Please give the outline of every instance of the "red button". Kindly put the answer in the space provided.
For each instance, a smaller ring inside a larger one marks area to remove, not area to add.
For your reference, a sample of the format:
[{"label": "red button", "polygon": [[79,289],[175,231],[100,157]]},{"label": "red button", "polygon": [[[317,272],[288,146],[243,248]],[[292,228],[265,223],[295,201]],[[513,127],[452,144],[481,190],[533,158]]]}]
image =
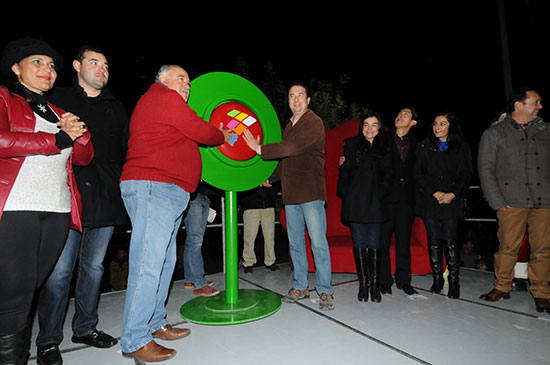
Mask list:
[{"label": "red button", "polygon": [[256,155],[255,151],[251,150],[244,139],[243,133],[247,128],[255,138],[260,137],[260,144],[263,139],[261,126],[255,114],[247,107],[237,102],[229,102],[221,105],[216,108],[211,115],[210,122],[218,127],[223,122],[223,129],[232,129],[235,134],[229,142],[217,147],[222,154],[231,159],[237,161],[245,161],[250,159]]}]

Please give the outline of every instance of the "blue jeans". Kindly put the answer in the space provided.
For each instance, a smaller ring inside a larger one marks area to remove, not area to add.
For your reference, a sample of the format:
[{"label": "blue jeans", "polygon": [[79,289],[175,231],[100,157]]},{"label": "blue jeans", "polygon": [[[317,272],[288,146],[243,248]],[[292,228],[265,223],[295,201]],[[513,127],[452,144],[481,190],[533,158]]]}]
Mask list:
[{"label": "blue jeans", "polygon": [[293,287],[300,290],[304,290],[308,288],[308,266],[305,242],[305,231],[306,225],[311,241],[311,245],[316,268],[316,289],[318,293],[324,293],[333,294],[334,291],[331,285],[331,267],[330,256],[326,234],[326,215],[324,205],[324,201],[319,200],[300,204],[289,204],[285,205],[286,216],[290,255],[294,266]]},{"label": "blue jeans", "polygon": [[75,312],[72,322],[72,328],[75,336],[85,336],[91,334],[96,328],[98,320],[97,306],[104,269],[103,262],[107,248],[114,230],[113,226],[89,229],[85,227],[82,233],[76,230],[70,230],[63,250],[52,272],[40,292],[38,306],[39,331],[36,341],[38,347],[50,344],[60,344],[63,339],[63,326],[65,314],[74,267],[78,258],[79,264],[75,289]]},{"label": "blue jeans", "polygon": [[457,228],[458,224],[458,220],[452,219],[445,220],[433,218],[425,217],[423,219],[425,227],[427,232],[427,236],[435,239],[452,240],[456,239]]},{"label": "blue jeans", "polygon": [[121,342],[123,352],[133,352],[142,347],[152,340],[152,333],[167,324],[165,304],[176,261],[176,236],[180,226],[183,213],[187,206],[189,198],[188,192],[174,184],[151,181],[137,180],[127,180],[121,182],[120,186],[123,200],[132,224],[132,232],[130,240],[129,261],[129,275],[124,309]]},{"label": "blue jeans", "polygon": [[184,219],[186,231],[186,238],[184,248],[184,267],[185,281],[193,283],[195,288],[200,288],[208,283],[204,277],[204,266],[202,254],[202,249],[203,239],[206,228],[210,205],[210,199],[204,194],[197,193],[194,199],[190,200],[188,210]]},{"label": "blue jeans", "polygon": [[351,232],[353,241],[353,246],[359,248],[368,248],[377,249],[380,247],[380,243],[381,223],[350,223]]}]

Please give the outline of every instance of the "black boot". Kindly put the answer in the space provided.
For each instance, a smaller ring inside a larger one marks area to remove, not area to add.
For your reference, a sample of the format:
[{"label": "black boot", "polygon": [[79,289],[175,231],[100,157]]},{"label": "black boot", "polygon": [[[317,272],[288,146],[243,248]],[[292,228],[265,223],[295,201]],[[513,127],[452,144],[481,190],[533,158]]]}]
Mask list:
[{"label": "black boot", "polygon": [[367,255],[367,251],[368,249],[353,247],[353,250],[358,279],[359,283],[358,300],[364,302],[368,302],[369,290],[368,264]]},{"label": "black boot", "polygon": [[458,299],[460,295],[459,279],[460,263],[460,251],[456,243],[456,240],[452,239],[452,240],[444,240],[445,248],[445,253],[447,264],[449,271],[448,280],[449,286],[448,293],[448,297],[454,299]]},{"label": "black boot", "polygon": [[380,275],[379,277],[380,263],[380,253],[379,249],[368,249],[368,268],[370,287],[370,291],[371,301],[376,302],[381,302],[380,281],[379,283]]},{"label": "black boot", "polygon": [[6,335],[0,335],[0,365],[23,365],[27,364],[28,354],[28,332],[26,328],[17,333]]},{"label": "black boot", "polygon": [[430,265],[432,272],[433,279],[433,283],[430,289],[430,292],[435,293],[440,293],[444,285],[443,270],[443,254],[442,245],[442,241],[434,238],[428,237],[428,248],[430,261]]}]

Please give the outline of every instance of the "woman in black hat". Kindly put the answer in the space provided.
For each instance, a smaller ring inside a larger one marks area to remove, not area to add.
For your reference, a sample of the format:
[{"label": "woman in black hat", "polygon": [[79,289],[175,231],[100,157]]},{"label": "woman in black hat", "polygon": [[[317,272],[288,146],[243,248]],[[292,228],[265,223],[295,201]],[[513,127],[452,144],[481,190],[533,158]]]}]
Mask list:
[{"label": "woman in black hat", "polygon": [[75,116],[49,104],[46,94],[53,86],[57,76],[56,68],[61,64],[61,56],[47,43],[38,39],[24,38],[7,43],[0,61],[0,70],[8,79],[8,87],[0,85],[0,278],[0,364],[25,364],[28,356],[29,323],[31,307],[35,291],[44,281],[55,264],[64,244],[70,225],[79,229],[80,221],[79,197],[72,171],[72,164],[84,165],[89,163],[94,155],[84,123]]}]

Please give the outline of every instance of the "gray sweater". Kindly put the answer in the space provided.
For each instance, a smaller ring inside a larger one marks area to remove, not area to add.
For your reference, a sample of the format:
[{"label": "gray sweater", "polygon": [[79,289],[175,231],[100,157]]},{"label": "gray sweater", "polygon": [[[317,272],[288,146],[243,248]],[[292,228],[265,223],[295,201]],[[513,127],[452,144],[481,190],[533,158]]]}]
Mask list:
[{"label": "gray sweater", "polygon": [[528,208],[550,208],[550,126],[540,118],[536,118],[525,127],[519,124],[508,114],[503,120],[494,124],[483,133],[479,146],[478,161],[478,171],[482,189],[490,207],[496,210],[505,206]]}]

